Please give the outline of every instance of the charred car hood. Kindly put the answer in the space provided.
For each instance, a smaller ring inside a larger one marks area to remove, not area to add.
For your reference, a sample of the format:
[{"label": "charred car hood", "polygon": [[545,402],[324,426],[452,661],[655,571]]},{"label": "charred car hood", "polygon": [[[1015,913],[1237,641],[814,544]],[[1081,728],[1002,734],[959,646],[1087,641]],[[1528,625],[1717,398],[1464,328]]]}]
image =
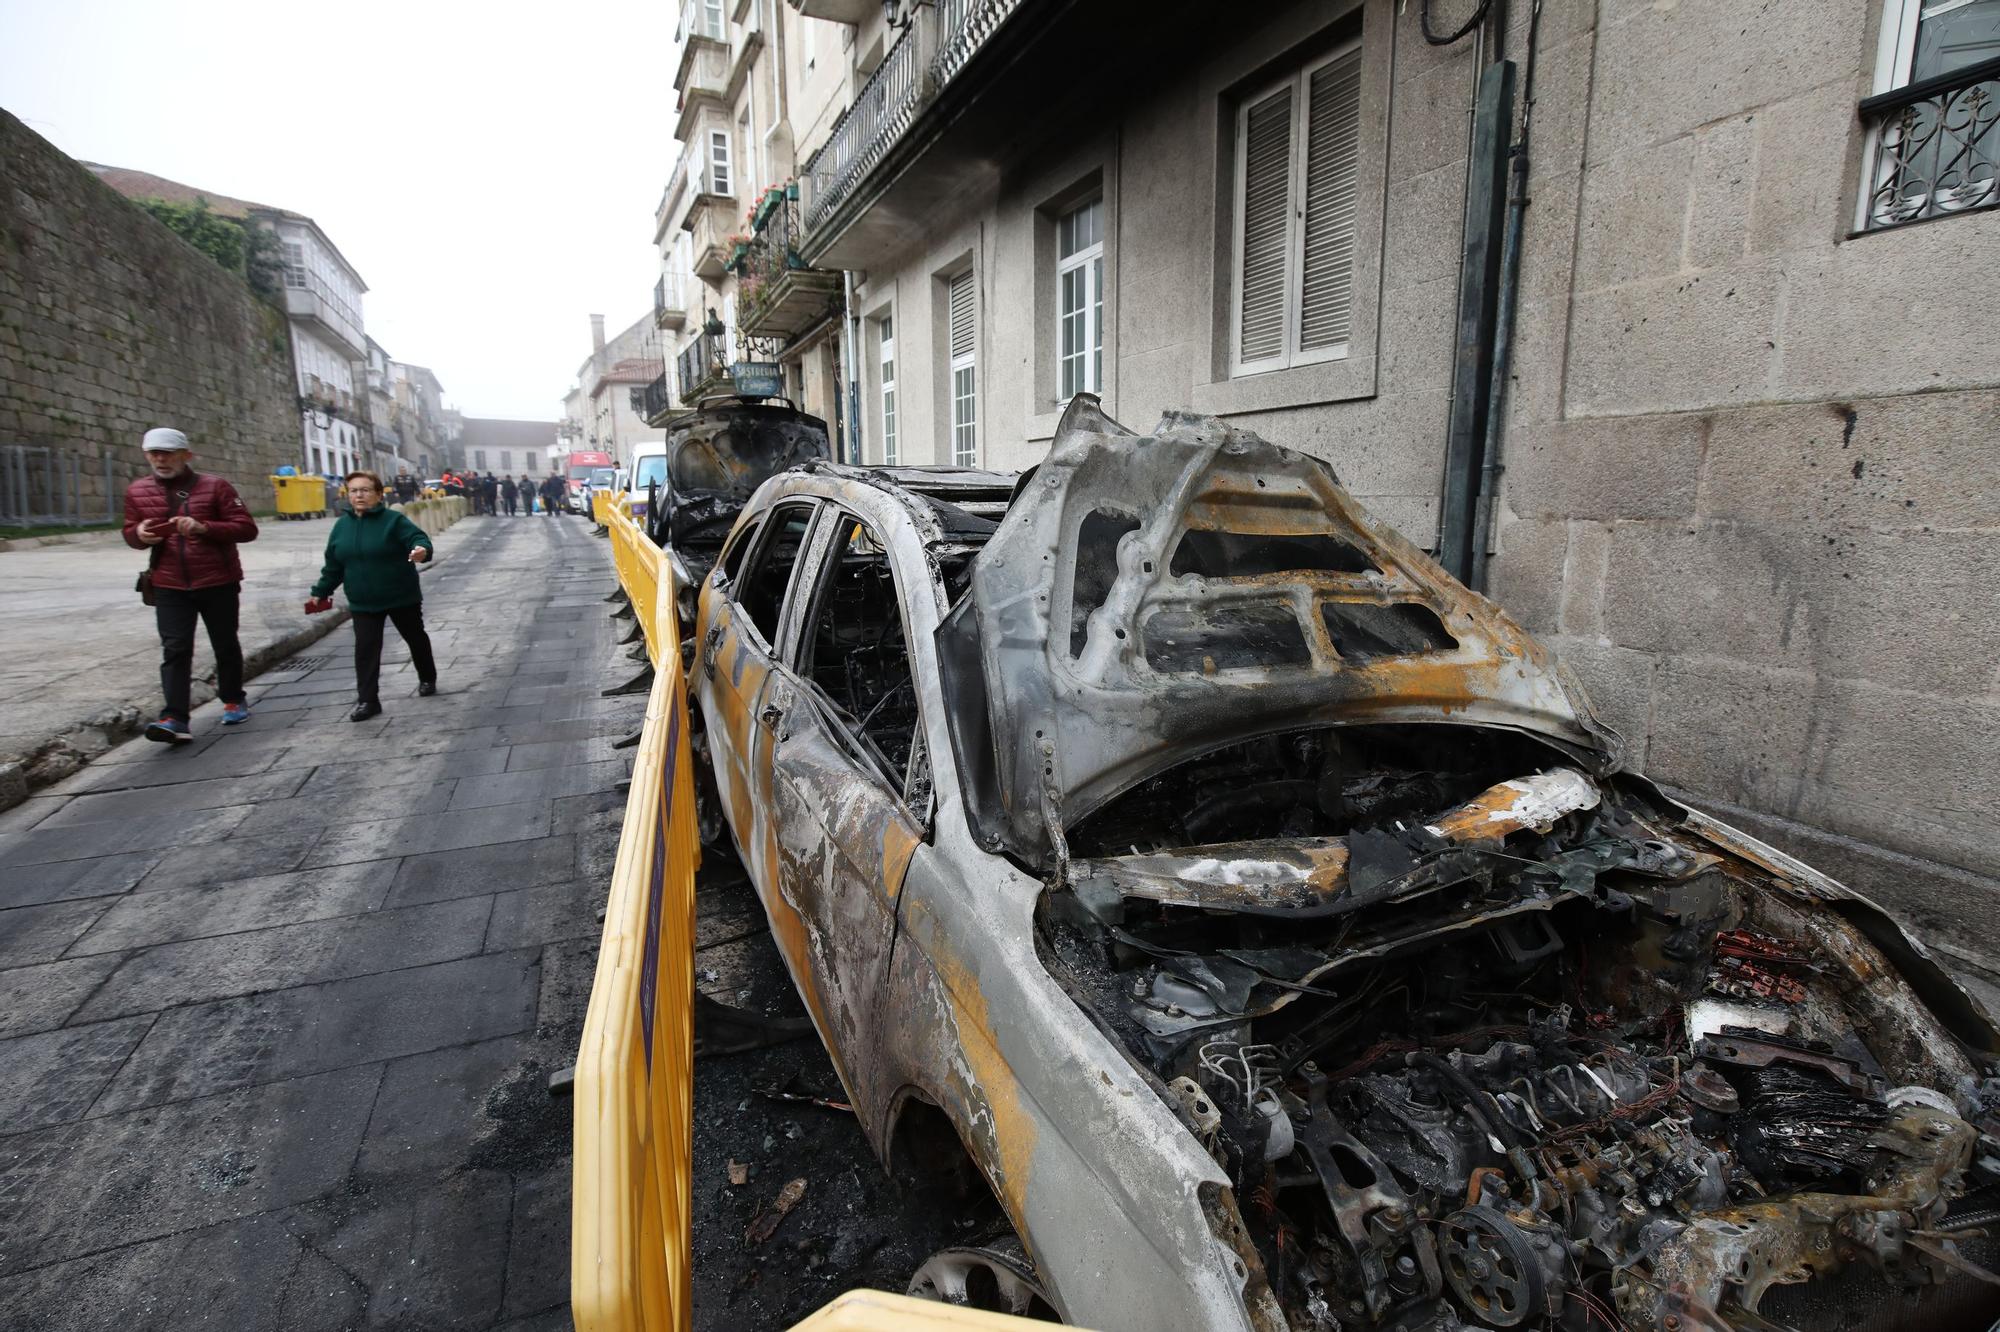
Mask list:
[{"label": "charred car hood", "polygon": [[763,482],[797,464],[830,457],[826,425],[821,419],[786,408],[747,405],[707,409],[670,422],[666,450],[668,509],[666,539],[675,546],[694,544],[720,545],[744,506]]},{"label": "charred car hood", "polygon": [[1209,418],[1169,413],[1151,436],[1139,436],[1104,415],[1095,399],[1080,394],[1065,414],[1048,459],[1031,475],[972,568],[969,589],[937,633],[967,809],[982,845],[1040,864],[1061,851],[1056,835],[1113,797],[1182,758],[1250,737],[1300,725],[1401,721],[1465,723],[1535,733],[1593,772],[1616,767],[1616,738],[1592,718],[1583,695],[1546,652],[1492,604],[1465,589],[1396,532],[1368,517],[1323,462]]}]

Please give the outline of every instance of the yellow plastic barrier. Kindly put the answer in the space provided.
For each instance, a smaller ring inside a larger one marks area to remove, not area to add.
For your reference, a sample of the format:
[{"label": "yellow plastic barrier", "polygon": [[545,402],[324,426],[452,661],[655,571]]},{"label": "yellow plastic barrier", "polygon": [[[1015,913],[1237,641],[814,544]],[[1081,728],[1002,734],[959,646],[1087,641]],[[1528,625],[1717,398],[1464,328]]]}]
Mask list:
[{"label": "yellow plastic barrier", "polygon": [[592,491],[592,518],[598,526],[609,526],[609,513],[622,502],[623,496],[613,491],[600,489]]},{"label": "yellow plastic barrier", "polygon": [[576,1067],[572,1226],[572,1315],[579,1332],[684,1332],[691,1324],[689,1187],[692,1097],[693,886],[699,853],[685,691],[669,575],[660,554],[622,511],[609,514],[617,573],[643,627],[655,671],[606,910],[604,934]]},{"label": "yellow plastic barrier", "polygon": [[276,513],[280,519],[300,519],[324,515],[326,511],[326,481],[322,476],[308,474],[295,476],[271,475],[276,500]]},{"label": "yellow plastic barrier", "polygon": [[[642,627],[655,674],[635,763],[591,996],[575,1067],[570,1307],[577,1332],[686,1332],[691,1326],[691,1235],[692,1045],[694,878],[699,858],[687,697],[669,564],[620,503],[604,511],[616,573]],[[797,1325],[796,1332],[1020,1332],[1045,1324],[866,1290],[849,1292]]]}]

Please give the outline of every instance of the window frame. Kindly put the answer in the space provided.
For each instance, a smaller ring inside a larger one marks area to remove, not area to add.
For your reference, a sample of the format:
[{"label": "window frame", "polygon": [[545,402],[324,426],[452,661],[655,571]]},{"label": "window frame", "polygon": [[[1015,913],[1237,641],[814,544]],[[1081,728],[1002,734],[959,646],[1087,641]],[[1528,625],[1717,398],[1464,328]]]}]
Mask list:
[{"label": "window frame", "polygon": [[[1306,180],[1311,81],[1316,72],[1351,55],[1360,55],[1365,73],[1364,34],[1357,34],[1299,63],[1287,73],[1244,91],[1235,101],[1230,113],[1233,148],[1229,204],[1231,223],[1229,258],[1230,317],[1227,325],[1229,377],[1233,379],[1348,359],[1356,341],[1351,322],[1347,338],[1322,348],[1302,349],[1304,250],[1303,200],[1307,185]],[[1243,270],[1248,172],[1247,139],[1250,111],[1282,91],[1290,91],[1288,161],[1285,201],[1286,218],[1284,255],[1283,334],[1278,354],[1245,362],[1242,354]],[[1356,122],[1357,152],[1364,150],[1369,136],[1366,123]],[[1350,300],[1359,274],[1350,273]],[[1357,219],[1354,242],[1358,249],[1361,234]]]},{"label": "window frame", "polygon": [[[820,534],[824,505],[818,496],[779,496],[760,517],[754,548],[749,549],[745,559],[726,594],[741,622],[739,632],[747,627],[775,665],[783,665],[790,657],[786,644],[791,635],[787,627],[795,617],[795,604],[800,569],[809,563]],[[784,510],[801,506],[807,510],[807,521],[786,587],[778,605],[773,632],[778,642],[772,642],[741,599],[742,588],[749,580],[742,575],[742,569],[748,567],[754,575],[783,526],[778,517]]]},{"label": "window frame", "polygon": [[[978,466],[978,296],[975,270],[968,269],[946,280],[946,386],[952,465],[963,467]],[[952,299],[961,283],[966,284],[970,330],[967,349],[960,354],[950,351],[956,322]],[[965,416],[960,416],[961,403],[965,406]],[[965,386],[961,393],[961,375]]]},{"label": "window frame", "polygon": [[708,132],[706,192],[733,198],[735,174],[730,130],[727,126],[720,128],[711,127]]},{"label": "window frame", "polygon": [[[917,639],[911,628],[904,576],[892,548],[873,520],[837,500],[824,501],[814,535],[811,595],[798,608],[789,648],[779,665],[790,675],[799,691],[820,713],[842,749],[856,764],[858,771],[882,781],[885,791],[921,826],[927,827],[930,811],[916,807],[910,800],[911,785],[920,767],[929,771],[928,721],[921,690],[913,687],[918,664]],[[900,775],[889,774],[859,734],[842,722],[843,711],[809,674],[810,663],[803,659],[838,566],[842,532],[849,521],[862,527],[881,550],[890,575],[897,615],[913,680],[912,702],[916,710],[909,755]]]},{"label": "window frame", "polygon": [[[1882,0],[1882,20],[1869,99],[1900,91],[1914,84],[1914,65],[1926,4],[1939,0]],[[1891,128],[1887,119],[1869,115],[1865,98],[1861,117],[1867,122],[1862,137],[1862,154],[1852,230],[1854,236],[1901,228],[1913,222],[1934,220],[1964,212],[1985,212],[1996,206],[1991,202],[1971,208],[1936,209],[1911,218],[1876,217],[1873,208],[1876,193],[1884,185],[1885,133]]]},{"label": "window frame", "polygon": [[[1103,326],[1105,241],[1104,236],[1105,201],[1102,193],[1063,210],[1056,218],[1056,257],[1054,305],[1057,323],[1055,336],[1057,404],[1065,404],[1078,392],[1102,395]],[[1065,322],[1072,314],[1065,307],[1065,279],[1074,272],[1081,272],[1082,351],[1072,356],[1064,353]],[[1062,253],[1064,223],[1090,209],[1096,209],[1096,240],[1067,256]],[[1082,363],[1080,381],[1072,386],[1066,380],[1072,360]]]},{"label": "window frame", "polygon": [[878,355],[878,416],[883,444],[882,461],[885,466],[898,466],[896,348],[895,317],[892,309],[876,319]]}]

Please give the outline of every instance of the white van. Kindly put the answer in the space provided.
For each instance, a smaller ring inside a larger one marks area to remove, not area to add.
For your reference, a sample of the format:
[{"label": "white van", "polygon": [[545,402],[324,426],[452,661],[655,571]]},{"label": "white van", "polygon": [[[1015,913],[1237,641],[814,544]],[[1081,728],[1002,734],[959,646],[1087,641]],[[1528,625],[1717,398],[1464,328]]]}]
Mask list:
[{"label": "white van", "polygon": [[629,508],[633,518],[643,526],[648,514],[649,487],[656,487],[663,492],[667,486],[666,442],[660,441],[639,444],[634,449],[626,485]]}]

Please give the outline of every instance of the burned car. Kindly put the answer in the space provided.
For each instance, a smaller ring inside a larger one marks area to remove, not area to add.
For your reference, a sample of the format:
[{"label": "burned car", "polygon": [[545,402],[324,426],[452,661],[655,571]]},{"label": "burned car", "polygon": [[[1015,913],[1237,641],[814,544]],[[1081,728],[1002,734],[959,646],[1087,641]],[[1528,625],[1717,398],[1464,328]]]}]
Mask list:
[{"label": "burned car", "polygon": [[1985,1013],[1877,908],[1775,850],[1673,801],[1633,771],[1569,674],[1515,624],[1357,506],[1324,463],[1209,419],[1170,415],[1150,437],[1125,431],[1085,396],[1071,404],[1047,461],[1019,480],[806,466],[760,488],[703,589],[695,684],[726,819],[793,978],[871,1144],[891,1171],[920,1179],[970,1158],[1019,1237],[940,1253],[912,1289],[1107,1329],[1753,1328],[1830,1325],[1794,1299],[1835,1299],[1849,1327],[1916,1309],[1909,1326],[1962,1327],[1989,1304],[1974,1243],[1993,1219],[1996,1031]]},{"label": "burned car", "polygon": [[797,464],[830,458],[827,423],[784,402],[777,403],[727,396],[704,400],[692,410],[669,419],[662,453],[638,460],[632,480],[631,511],[643,521],[649,538],[669,552],[682,596],[680,607],[684,640],[691,636],[695,595],[742,508],[765,480]]}]

